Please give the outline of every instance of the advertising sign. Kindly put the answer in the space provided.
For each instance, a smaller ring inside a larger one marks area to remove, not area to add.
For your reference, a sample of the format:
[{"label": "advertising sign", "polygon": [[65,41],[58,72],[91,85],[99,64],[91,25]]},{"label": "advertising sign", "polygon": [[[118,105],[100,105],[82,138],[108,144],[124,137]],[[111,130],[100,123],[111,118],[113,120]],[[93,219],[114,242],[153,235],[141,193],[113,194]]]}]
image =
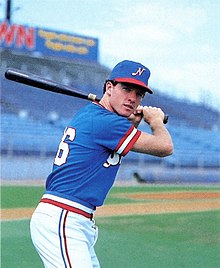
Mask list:
[{"label": "advertising sign", "polygon": [[18,51],[23,52],[38,52],[45,56],[65,57],[71,59],[79,59],[91,61],[98,61],[98,39],[80,35],[66,33],[45,29],[14,24],[9,24],[5,21],[0,22],[0,47]]}]

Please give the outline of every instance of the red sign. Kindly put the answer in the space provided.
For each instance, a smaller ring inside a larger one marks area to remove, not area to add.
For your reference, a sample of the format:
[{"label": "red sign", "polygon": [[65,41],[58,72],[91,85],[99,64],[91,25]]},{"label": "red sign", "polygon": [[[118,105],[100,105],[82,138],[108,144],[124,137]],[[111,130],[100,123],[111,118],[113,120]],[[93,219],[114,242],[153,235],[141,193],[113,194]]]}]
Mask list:
[{"label": "red sign", "polygon": [[26,48],[32,51],[35,47],[35,28],[31,27],[26,27],[22,25],[18,25],[14,24],[12,25],[8,25],[7,22],[4,22],[0,24],[0,44],[3,44],[3,42],[6,47],[12,47],[14,46],[18,48]]}]

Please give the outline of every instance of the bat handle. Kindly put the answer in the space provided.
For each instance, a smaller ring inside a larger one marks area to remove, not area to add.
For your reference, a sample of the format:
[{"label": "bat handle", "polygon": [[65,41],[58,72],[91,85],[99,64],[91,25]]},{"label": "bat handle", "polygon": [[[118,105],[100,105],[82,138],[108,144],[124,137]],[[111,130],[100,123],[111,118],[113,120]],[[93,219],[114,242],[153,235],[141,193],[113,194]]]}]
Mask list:
[{"label": "bat handle", "polygon": [[166,113],[164,116],[163,123],[166,124],[167,124],[169,117]]}]

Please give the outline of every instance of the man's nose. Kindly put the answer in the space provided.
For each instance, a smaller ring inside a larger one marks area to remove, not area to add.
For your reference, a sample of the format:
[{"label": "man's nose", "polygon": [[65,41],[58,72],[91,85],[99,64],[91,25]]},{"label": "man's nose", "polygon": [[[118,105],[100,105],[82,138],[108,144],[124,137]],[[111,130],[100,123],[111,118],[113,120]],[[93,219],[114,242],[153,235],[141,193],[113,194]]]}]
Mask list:
[{"label": "man's nose", "polygon": [[137,97],[137,94],[135,90],[131,90],[133,91],[129,92],[129,100],[136,101]]}]

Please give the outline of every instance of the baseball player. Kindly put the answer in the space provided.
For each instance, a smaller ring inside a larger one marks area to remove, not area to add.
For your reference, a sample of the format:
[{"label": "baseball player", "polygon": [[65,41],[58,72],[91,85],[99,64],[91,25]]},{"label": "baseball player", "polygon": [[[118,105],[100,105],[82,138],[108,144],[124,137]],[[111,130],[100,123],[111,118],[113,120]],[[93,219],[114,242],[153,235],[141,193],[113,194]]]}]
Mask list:
[{"label": "baseball player", "polygon": [[[146,93],[153,93],[148,84],[150,73],[148,68],[137,62],[125,60],[117,64],[113,69],[108,80],[104,83],[104,93],[102,99],[98,102],[92,102],[79,111],[68,125],[65,130],[54,161],[53,168],[46,181],[46,191],[32,216],[30,225],[32,241],[43,262],[45,267],[66,267],[83,268],[100,267],[94,248],[98,235],[98,231],[93,216],[97,207],[102,205],[109,191],[113,184],[122,159],[131,150],[137,152],[163,157],[172,154],[173,146],[171,137],[163,123],[164,113],[160,108],[141,106],[141,102]],[[142,119],[150,126],[152,133],[144,133],[137,129],[138,125]]]}]

